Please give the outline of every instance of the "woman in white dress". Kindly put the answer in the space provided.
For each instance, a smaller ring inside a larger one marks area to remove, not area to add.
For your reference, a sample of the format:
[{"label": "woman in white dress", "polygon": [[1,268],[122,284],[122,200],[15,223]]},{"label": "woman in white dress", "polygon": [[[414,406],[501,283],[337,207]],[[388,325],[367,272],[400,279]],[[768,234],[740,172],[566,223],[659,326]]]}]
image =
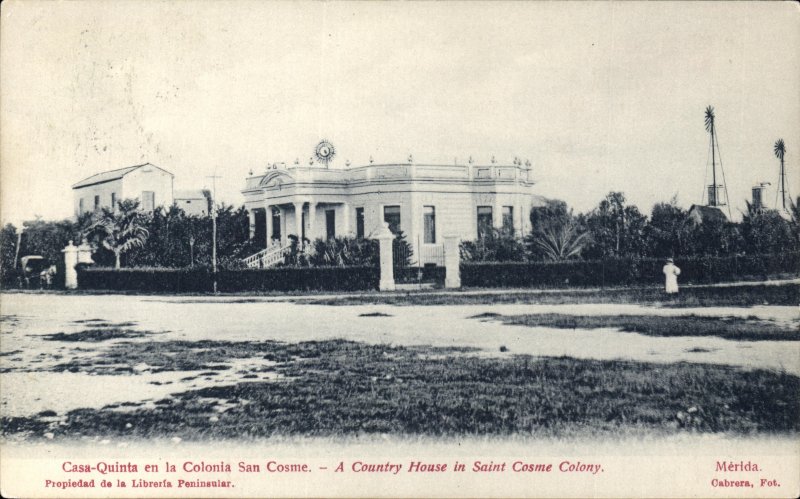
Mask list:
[{"label": "woman in white dress", "polygon": [[673,259],[669,258],[663,268],[663,272],[665,275],[665,291],[669,294],[678,293],[678,285],[677,276],[681,273],[680,268],[673,264]]}]

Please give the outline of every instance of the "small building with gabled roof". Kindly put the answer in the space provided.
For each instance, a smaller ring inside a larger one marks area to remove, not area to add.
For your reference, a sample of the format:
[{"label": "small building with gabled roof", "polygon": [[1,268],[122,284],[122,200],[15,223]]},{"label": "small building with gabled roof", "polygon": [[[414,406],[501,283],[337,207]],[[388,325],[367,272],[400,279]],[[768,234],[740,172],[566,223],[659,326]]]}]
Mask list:
[{"label": "small building with gabled roof", "polygon": [[149,163],[132,166],[99,173],[83,179],[72,186],[74,201],[74,213],[78,216],[84,213],[93,212],[105,207],[116,207],[116,203],[123,199],[134,198],[140,200],[140,206],[143,211],[152,211],[159,206],[169,206],[173,204],[173,192],[174,174]]},{"label": "small building with gabled roof", "polygon": [[174,204],[183,210],[188,215],[201,216],[205,216],[209,214],[210,198],[210,193],[205,190],[196,189],[192,190],[176,190],[174,193]]},{"label": "small building with gabled roof", "polygon": [[687,220],[688,220],[697,225],[710,222],[727,222],[728,218],[720,208],[715,206],[696,205],[692,205],[687,213]]}]

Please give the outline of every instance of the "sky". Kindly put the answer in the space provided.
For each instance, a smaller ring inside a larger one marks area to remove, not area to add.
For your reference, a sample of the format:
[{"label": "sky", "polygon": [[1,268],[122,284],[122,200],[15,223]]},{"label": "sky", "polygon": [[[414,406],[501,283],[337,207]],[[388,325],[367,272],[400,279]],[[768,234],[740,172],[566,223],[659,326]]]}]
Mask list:
[{"label": "sky", "polygon": [[706,105],[715,108],[720,151],[734,219],[757,182],[771,182],[766,198],[774,204],[780,167],[772,146],[779,137],[787,143],[786,167],[791,194],[800,195],[800,8],[796,2],[683,3],[581,2],[477,2],[399,3],[199,1],[11,1],[2,2],[0,34],[0,220],[15,223],[36,217],[59,219],[72,216],[72,184],[96,172],[149,162],[175,173],[175,189],[204,188],[216,172],[218,200],[240,206],[245,177],[275,162],[306,162],[321,139],[331,140],[338,152],[331,168],[354,164],[402,162],[411,154],[418,163],[488,162],[492,156],[508,164],[517,156],[532,162],[539,195],[566,200],[577,212],[591,210],[610,190],[621,191],[646,214],[654,204],[675,198],[685,208],[701,201],[704,183],[709,183],[709,140],[703,121]]}]

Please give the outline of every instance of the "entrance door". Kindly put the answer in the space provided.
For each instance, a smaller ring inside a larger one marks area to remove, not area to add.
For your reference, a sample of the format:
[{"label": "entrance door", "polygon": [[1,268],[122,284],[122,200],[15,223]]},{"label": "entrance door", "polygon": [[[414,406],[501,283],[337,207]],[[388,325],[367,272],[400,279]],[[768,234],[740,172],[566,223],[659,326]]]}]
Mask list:
[{"label": "entrance door", "polygon": [[327,239],[331,239],[335,238],[335,210],[325,210],[326,222],[326,231]]}]

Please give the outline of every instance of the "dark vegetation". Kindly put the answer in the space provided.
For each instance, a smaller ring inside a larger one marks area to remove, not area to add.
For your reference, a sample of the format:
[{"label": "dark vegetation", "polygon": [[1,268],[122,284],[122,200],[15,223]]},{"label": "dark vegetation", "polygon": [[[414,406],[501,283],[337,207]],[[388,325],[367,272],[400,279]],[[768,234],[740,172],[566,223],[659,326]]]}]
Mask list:
[{"label": "dark vegetation", "polygon": [[372,304],[403,305],[461,305],[484,304],[569,304],[592,303],[628,303],[674,307],[690,307],[776,305],[796,306],[800,301],[800,284],[762,285],[755,284],[724,287],[701,286],[681,288],[680,294],[666,295],[662,288],[620,288],[556,291],[530,291],[495,293],[425,293],[427,292],[384,294],[366,294],[326,298],[305,298],[297,299],[297,303],[327,305],[349,305]]},{"label": "dark vegetation", "polygon": [[[172,342],[152,346],[147,362],[160,368],[205,369],[222,359],[245,355],[270,355],[278,364],[264,368],[276,370],[283,377],[274,381],[252,381],[188,391],[157,401],[152,409],[133,402],[99,409],[78,409],[58,417],[2,418],[2,435],[7,438],[42,438],[46,431],[58,438],[92,437],[155,438],[178,436],[186,440],[243,439],[286,435],[339,436],[374,434],[451,436],[467,435],[590,436],[639,433],[721,432],[742,434],[796,432],[800,429],[800,377],[762,370],[746,371],[724,366],[680,363],[672,364],[516,356],[496,358],[475,357],[462,349],[370,345],[340,340],[287,345],[278,343]],[[141,360],[136,350],[146,346],[131,344],[134,358],[115,360],[132,364]]]},{"label": "dark vegetation", "polygon": [[[461,264],[461,284],[466,287],[499,288],[515,287],[520,288],[550,288],[628,286],[663,283],[663,259],[621,258],[607,258],[603,260],[575,260],[556,262],[465,262]],[[681,269],[680,282],[684,284],[693,283],[711,283],[744,280],[765,280],[771,277],[794,277],[800,270],[800,252],[750,256],[727,256],[723,257],[707,256],[679,259],[677,263]]]},{"label": "dark vegetation", "polygon": [[546,327],[562,329],[581,329],[616,328],[624,332],[631,332],[651,336],[669,337],[686,336],[696,337],[713,336],[735,341],[800,341],[800,329],[796,327],[787,327],[768,321],[761,320],[756,317],[741,318],[737,317],[714,317],[690,315],[682,316],[620,315],[594,315],[588,316],[550,313],[506,316],[495,317],[506,324],[534,327]]},{"label": "dark vegetation", "polygon": [[[250,269],[222,270],[215,275],[220,292],[353,291],[377,289],[380,276],[378,268],[374,267],[278,267],[267,269]],[[204,268],[171,269],[163,268],[125,268],[117,270],[106,268],[89,268],[79,269],[79,281],[83,289],[167,293],[186,293],[209,292],[213,290],[214,274]]]},{"label": "dark vegetation", "polygon": [[122,328],[122,327],[111,324],[97,324],[96,327],[73,333],[67,333],[61,332],[43,336],[46,339],[52,341],[75,342],[98,342],[116,339],[123,339],[138,338],[154,334],[149,332]]}]

